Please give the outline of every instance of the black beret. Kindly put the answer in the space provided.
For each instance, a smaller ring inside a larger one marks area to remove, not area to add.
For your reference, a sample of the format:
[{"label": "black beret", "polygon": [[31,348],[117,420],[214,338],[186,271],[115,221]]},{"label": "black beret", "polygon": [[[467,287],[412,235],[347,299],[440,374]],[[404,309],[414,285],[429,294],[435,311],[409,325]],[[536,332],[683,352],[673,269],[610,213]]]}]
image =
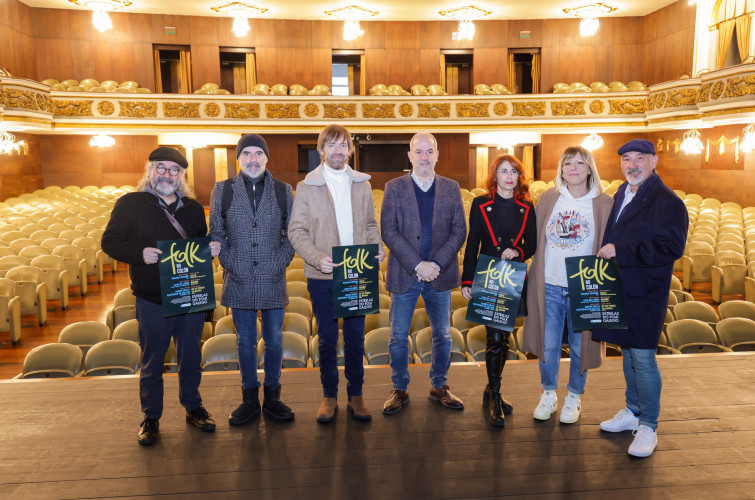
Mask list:
[{"label": "black beret", "polygon": [[246,134],[241,137],[237,145],[236,152],[236,157],[238,158],[243,150],[247,147],[253,146],[262,149],[267,157],[269,158],[269,153],[267,144],[263,137],[257,134]]},{"label": "black beret", "polygon": [[162,161],[170,161],[174,162],[184,169],[188,169],[188,161],[181,152],[173,148],[167,147],[159,147],[151,152],[148,159],[153,162]]},{"label": "black beret", "polygon": [[653,143],[649,141],[640,139],[633,139],[625,144],[619,148],[618,153],[620,156],[626,153],[631,151],[636,152],[655,155],[656,151]]}]

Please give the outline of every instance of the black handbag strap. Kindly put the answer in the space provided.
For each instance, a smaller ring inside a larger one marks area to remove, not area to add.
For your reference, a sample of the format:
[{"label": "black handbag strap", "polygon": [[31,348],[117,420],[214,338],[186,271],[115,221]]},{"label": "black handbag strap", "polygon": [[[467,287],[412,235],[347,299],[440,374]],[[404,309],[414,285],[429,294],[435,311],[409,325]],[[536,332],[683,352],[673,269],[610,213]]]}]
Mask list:
[{"label": "black handbag strap", "polygon": [[160,208],[162,209],[172,226],[176,229],[183,239],[187,239],[188,235],[184,229],[174,216],[170,214],[166,207],[161,206]]}]

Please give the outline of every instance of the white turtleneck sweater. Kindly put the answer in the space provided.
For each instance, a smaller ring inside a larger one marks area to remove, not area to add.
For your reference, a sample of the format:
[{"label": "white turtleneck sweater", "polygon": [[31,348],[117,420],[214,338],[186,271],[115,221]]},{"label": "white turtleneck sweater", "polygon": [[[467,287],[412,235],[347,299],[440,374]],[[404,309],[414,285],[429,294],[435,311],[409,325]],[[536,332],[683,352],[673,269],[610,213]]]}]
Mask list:
[{"label": "white turtleneck sweater", "polygon": [[593,200],[599,193],[595,186],[586,194],[578,198],[573,198],[565,184],[560,190],[560,195],[551,213],[546,222],[545,233],[545,247],[544,260],[545,282],[549,284],[564,287],[568,287],[565,264],[565,257],[592,255],[595,236],[595,227],[593,209]]},{"label": "white turtleneck sweater", "polygon": [[353,245],[353,221],[351,197],[351,184],[352,180],[347,171],[346,167],[340,170],[336,170],[323,163],[323,172],[325,181],[334,203],[335,212],[340,242],[341,246]]}]

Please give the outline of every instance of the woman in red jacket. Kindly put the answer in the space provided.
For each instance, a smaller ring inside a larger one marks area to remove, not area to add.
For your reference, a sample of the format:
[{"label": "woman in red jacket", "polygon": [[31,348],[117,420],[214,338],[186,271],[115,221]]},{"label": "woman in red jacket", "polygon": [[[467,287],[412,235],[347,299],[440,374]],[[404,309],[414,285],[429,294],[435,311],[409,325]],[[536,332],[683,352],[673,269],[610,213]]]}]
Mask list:
[{"label": "woman in red jacket", "polygon": [[[500,155],[492,162],[486,186],[489,193],[474,198],[469,217],[469,232],[464,257],[462,277],[462,295],[469,301],[473,278],[479,254],[483,254],[507,260],[527,261],[535,252],[537,237],[535,211],[530,197],[521,162],[512,155]],[[488,378],[488,383],[483,396],[483,406],[489,408],[490,423],[497,427],[504,427],[504,415],[513,412],[513,406],[503,399],[500,392],[502,373],[509,347],[509,332],[486,326],[487,342],[485,359]],[[526,316],[526,282],[517,316]]]}]

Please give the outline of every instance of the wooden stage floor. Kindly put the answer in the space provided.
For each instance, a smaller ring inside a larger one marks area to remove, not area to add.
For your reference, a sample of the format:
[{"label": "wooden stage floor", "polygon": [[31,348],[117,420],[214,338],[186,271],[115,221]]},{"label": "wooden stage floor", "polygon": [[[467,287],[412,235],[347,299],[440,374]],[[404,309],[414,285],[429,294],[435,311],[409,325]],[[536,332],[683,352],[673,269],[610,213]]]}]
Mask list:
[{"label": "wooden stage floor", "polygon": [[[601,369],[589,373],[581,420],[575,425],[558,424],[558,413],[544,424],[531,419],[540,394],[538,369],[535,361],[508,362],[504,372],[505,395],[516,407],[503,430],[489,426],[480,405],[485,378],[484,366],[477,364],[452,365],[448,380],[453,392],[466,402],[464,411],[448,410],[427,399],[429,365],[411,366],[411,404],[401,413],[388,417],[380,412],[391,387],[388,367],[368,367],[365,376],[365,395],[374,414],[371,423],[359,423],[347,415],[344,378],[336,421],[325,426],[313,419],[322,397],[317,369],[283,371],[283,399],[297,412],[294,423],[282,424],[263,417],[246,426],[229,428],[226,417],[239,402],[239,372],[205,374],[201,388],[205,404],[219,424],[216,433],[203,433],[187,425],[177,399],[177,376],[166,375],[166,407],[157,444],[149,448],[137,445],[136,436],[140,419],[137,377],[1,382],[0,499],[164,497],[169,498],[297,498],[307,499],[500,498],[504,497],[605,499],[688,498],[743,499],[755,496],[755,354],[659,357],[664,384],[658,451],[648,459],[634,459],[625,452],[632,440],[631,432],[612,434],[600,432],[598,424],[624,406],[624,387],[620,358],[609,358]],[[559,403],[563,401],[568,370],[565,360],[561,367]]]}]

